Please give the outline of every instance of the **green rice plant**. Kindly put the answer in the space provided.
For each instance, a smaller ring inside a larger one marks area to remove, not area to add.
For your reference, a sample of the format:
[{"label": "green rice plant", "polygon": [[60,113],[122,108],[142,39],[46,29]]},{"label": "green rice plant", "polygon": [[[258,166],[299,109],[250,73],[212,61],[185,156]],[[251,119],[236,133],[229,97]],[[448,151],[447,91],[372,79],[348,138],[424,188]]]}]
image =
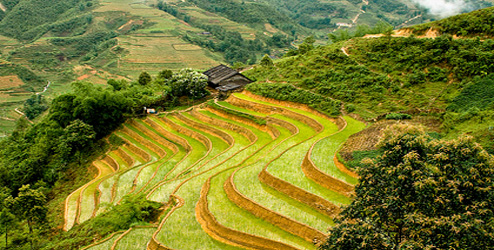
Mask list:
[{"label": "green rice plant", "polygon": [[[239,249],[218,242],[214,240],[205,233],[195,219],[195,205],[200,196],[198,191],[209,176],[238,163],[245,157],[255,151],[255,147],[249,147],[251,144],[245,137],[237,133],[223,129],[223,131],[232,135],[235,140],[235,144],[227,151],[220,156],[207,163],[202,169],[204,171],[210,170],[191,179],[182,184],[176,194],[186,200],[184,206],[178,209],[169,217],[160,233],[158,235],[158,240],[170,247],[183,250],[185,246],[188,249],[216,249],[220,247],[222,249]],[[203,112],[204,114],[214,116],[214,114],[207,112]],[[214,117],[218,119],[227,120],[220,117]],[[175,225],[181,225],[177,228]]]},{"label": "green rice plant", "polygon": [[247,109],[242,108],[229,103],[230,102],[224,101],[218,101],[217,103],[222,106],[231,109],[236,110],[243,113],[251,114],[251,115],[264,117],[267,116],[266,114],[258,112],[253,110]]},{"label": "green rice plant", "polygon": [[83,248],[83,250],[106,250],[111,249],[111,247],[116,239],[121,236],[120,235],[124,232],[120,232],[115,234],[109,239],[108,239],[101,243],[90,247],[88,248]]},{"label": "green rice plant", "polygon": [[347,140],[349,136],[360,131],[365,128],[365,124],[345,115],[344,119],[347,121],[347,126],[340,132],[323,139],[318,142],[314,146],[311,156],[311,158],[316,166],[322,171],[327,174],[351,184],[356,184],[358,180],[352,177],[338,169],[335,165],[333,159],[337,151],[343,143]]},{"label": "green rice plant", "polygon": [[178,176],[184,169],[200,160],[205,156],[208,150],[202,143],[195,139],[179,133],[173,130],[173,128],[169,128],[168,126],[158,119],[153,117],[152,119],[158,124],[164,128],[168,128],[169,131],[187,140],[192,148],[192,150],[186,159],[169,173],[168,179]]},{"label": "green rice plant", "polygon": [[68,230],[73,227],[78,211],[78,206],[79,200],[81,193],[88,184],[85,184],[85,185],[79,188],[70,194],[67,198],[65,202],[65,207],[64,220],[65,218],[64,229]]},{"label": "green rice plant", "polygon": [[296,140],[296,136],[289,138],[289,131],[281,128],[282,134],[281,138],[288,138],[264,156],[259,158],[259,161],[256,163],[241,169],[235,174],[234,183],[239,191],[250,199],[271,210],[294,220],[313,227],[324,232],[328,225],[332,223],[331,219],[328,217],[319,213],[308,206],[291,199],[282,194],[275,191],[260,182],[257,176],[271,159],[276,158],[278,154],[297,142]]},{"label": "green rice plant", "polygon": [[93,181],[91,181],[89,185],[82,191],[80,201],[78,222],[81,223],[91,218],[96,209],[95,196],[98,191],[97,191],[99,184],[103,181],[105,177],[111,175],[114,171],[112,167],[100,161],[95,161],[97,162],[92,163],[99,169],[100,173]]},{"label": "green rice plant", "polygon": [[244,113],[239,111],[235,109],[226,108],[226,107],[219,105],[214,102],[214,100],[212,100],[208,102],[208,105],[215,109],[225,112],[229,114],[237,116],[251,120],[256,123],[260,125],[264,125],[266,124],[266,120],[265,119],[261,119],[252,115],[248,113]]},{"label": "green rice plant", "polygon": [[154,152],[146,146],[144,145],[134,138],[126,133],[120,131],[116,131],[115,134],[124,139],[129,143],[130,143],[139,148],[149,155],[151,156],[152,160],[155,160],[159,158],[159,156]]},{"label": "green rice plant", "polygon": [[[337,131],[337,126],[329,120],[320,116],[307,111],[292,108],[257,100],[243,94],[235,93],[234,95],[239,98],[272,106],[285,108],[298,113],[304,115],[317,121],[324,126],[324,130],[316,136],[309,140],[297,146],[285,155],[270,164],[268,171],[275,176],[291,183],[296,186],[321,197],[336,204],[346,204],[350,202],[349,198],[347,197],[322,187],[305,177],[304,173],[300,168],[303,158],[313,143],[322,138],[329,136]],[[303,124],[298,121],[290,121],[300,129],[300,133],[306,134],[303,129],[307,129],[307,125]],[[278,115],[274,115],[273,117],[284,119],[288,119]]]},{"label": "green rice plant", "polygon": [[117,179],[118,179],[118,175],[115,174],[105,179],[99,184],[100,197],[99,198],[99,205],[95,214],[96,215],[97,215],[105,211],[108,205],[110,205],[112,201],[113,189],[114,184]]},{"label": "green rice plant", "polygon": [[[170,158],[163,162],[160,162],[159,168],[155,175],[152,179],[148,181],[147,185],[145,187],[146,190],[143,192],[147,193],[157,184],[165,179],[165,178],[176,165],[179,162],[183,159],[188,156],[186,149],[179,144],[175,142],[176,148],[177,146],[178,152],[176,153],[171,153]],[[164,138],[166,138],[165,136],[160,134],[160,133],[150,126],[143,121],[139,120],[135,121],[150,131]]]},{"label": "green rice plant", "polygon": [[131,231],[122,237],[118,242],[114,243],[115,249],[124,250],[138,250],[136,249],[146,250],[146,246],[152,235],[156,229],[156,227],[133,227]]},{"label": "green rice plant", "polygon": [[[223,189],[223,184],[233,171],[227,171],[213,178],[211,182],[211,188],[208,197],[209,210],[214,214],[219,223],[233,229],[284,243],[302,249],[317,249],[314,245],[296,236],[292,235],[269,223],[257,217],[229,201]],[[260,157],[256,155],[254,158]]]},{"label": "green rice plant", "polygon": [[120,174],[118,178],[117,183],[115,190],[115,197],[113,201],[114,204],[119,202],[123,197],[131,191],[134,184],[134,180],[139,170],[139,166],[137,166],[124,172]]}]

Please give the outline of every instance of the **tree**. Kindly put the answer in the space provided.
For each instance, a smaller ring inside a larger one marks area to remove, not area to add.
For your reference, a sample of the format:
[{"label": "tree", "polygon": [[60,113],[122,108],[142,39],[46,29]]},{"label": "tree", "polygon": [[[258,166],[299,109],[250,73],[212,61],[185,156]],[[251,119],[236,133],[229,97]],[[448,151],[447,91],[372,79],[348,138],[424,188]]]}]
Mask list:
[{"label": "tree", "polygon": [[146,85],[152,81],[152,79],[150,75],[145,71],[144,71],[139,75],[138,82],[138,83],[142,85]]},{"label": "tree", "polygon": [[299,47],[298,49],[300,54],[304,54],[313,49],[314,49],[315,38],[311,36],[305,38],[303,43],[299,45]]},{"label": "tree", "polygon": [[91,125],[89,125],[78,119],[71,122],[63,131],[63,135],[60,140],[60,150],[67,158],[74,154],[78,154],[79,164],[81,166],[82,155],[81,151],[88,148],[93,142],[96,136],[96,134]]},{"label": "tree", "polygon": [[0,187],[0,228],[4,228],[5,234],[5,248],[8,249],[8,230],[9,228],[12,224],[15,218],[13,214],[12,213],[12,207],[13,199],[8,188],[4,187]]},{"label": "tree", "polygon": [[173,76],[173,72],[171,70],[167,69],[160,71],[158,75],[158,78],[163,79],[169,79]]},{"label": "tree", "polygon": [[40,93],[39,95],[32,95],[29,99],[28,98],[24,104],[24,112],[28,118],[29,119],[31,120],[35,118],[43,112],[48,109],[46,102]]},{"label": "tree", "polygon": [[25,219],[27,222],[31,236],[31,249],[34,249],[33,242],[33,229],[36,223],[40,223],[45,221],[46,217],[47,210],[45,206],[47,200],[45,195],[38,189],[32,189],[29,184],[27,185],[23,185],[19,190],[18,196],[14,199],[13,203],[13,207],[15,212],[21,219]]},{"label": "tree", "polygon": [[356,197],[349,206],[344,209],[335,227],[331,229],[327,240],[319,249],[490,249],[494,244],[494,209],[492,205],[494,201],[494,158],[469,138],[464,137],[453,141],[435,140],[418,129],[401,126],[388,131],[381,145],[382,155],[374,160],[367,160],[362,168],[358,169],[360,183],[355,187]]},{"label": "tree", "polygon": [[181,69],[178,73],[174,74],[168,83],[167,83],[171,90],[172,95],[177,97],[186,96],[192,97],[194,99],[199,99],[203,97],[209,93],[205,89],[207,85],[207,80],[206,76],[201,73],[194,71],[190,69]]},{"label": "tree", "polygon": [[261,66],[266,67],[273,67],[274,65],[274,64],[271,58],[266,54],[265,54],[261,60],[260,63]]}]

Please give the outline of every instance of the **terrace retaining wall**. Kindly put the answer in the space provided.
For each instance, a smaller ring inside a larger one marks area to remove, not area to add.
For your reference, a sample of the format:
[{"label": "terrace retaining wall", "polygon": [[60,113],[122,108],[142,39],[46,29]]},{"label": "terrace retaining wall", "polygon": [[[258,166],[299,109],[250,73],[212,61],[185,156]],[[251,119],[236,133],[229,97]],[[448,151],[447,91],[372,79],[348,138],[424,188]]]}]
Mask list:
[{"label": "terrace retaining wall", "polygon": [[289,245],[276,241],[246,233],[228,228],[220,224],[215,218],[213,214],[209,211],[208,207],[207,194],[209,193],[211,177],[209,178],[203,186],[201,190],[201,195],[196,207],[196,217],[205,232],[209,234],[212,237],[227,244],[238,246],[249,249],[262,250],[298,250],[298,249]]},{"label": "terrace retaining wall", "polygon": [[257,217],[267,221],[272,224],[294,235],[296,235],[304,239],[309,242],[316,242],[323,241],[326,237],[326,235],[319,231],[309,226],[296,221],[270,210],[259,204],[251,200],[239,192],[235,186],[233,179],[235,172],[226,180],[224,185],[224,189],[229,199],[240,207],[248,211]]},{"label": "terrace retaining wall", "polygon": [[341,209],[336,205],[326,200],[319,196],[315,195],[276,177],[272,175],[265,169],[263,169],[258,176],[259,180],[267,185],[280,192],[285,194],[290,197],[307,205],[333,218],[341,212]]}]

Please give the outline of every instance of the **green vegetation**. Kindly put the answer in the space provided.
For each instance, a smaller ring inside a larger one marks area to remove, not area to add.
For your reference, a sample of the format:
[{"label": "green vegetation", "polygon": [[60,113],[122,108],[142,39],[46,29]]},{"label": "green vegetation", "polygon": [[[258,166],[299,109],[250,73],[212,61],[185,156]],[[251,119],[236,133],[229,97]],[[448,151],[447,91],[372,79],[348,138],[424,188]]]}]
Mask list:
[{"label": "green vegetation", "polygon": [[54,239],[50,242],[46,242],[42,249],[74,249],[86,244],[93,242],[94,238],[102,239],[114,232],[121,230],[125,230],[136,225],[148,225],[148,223],[157,219],[160,214],[159,208],[163,207],[161,203],[146,200],[143,195],[136,195],[134,196],[126,196],[119,205],[112,206],[107,209],[107,211],[84,223],[70,231],[61,233]]},{"label": "green vegetation", "polygon": [[340,114],[341,102],[306,90],[302,89],[299,89],[292,85],[288,84],[283,84],[263,83],[261,84],[256,84],[248,85],[247,90],[252,91],[253,93],[267,97],[285,101],[297,102],[309,105],[311,107],[333,116],[336,116]]},{"label": "green vegetation", "polygon": [[464,37],[485,37],[492,38],[494,35],[494,30],[492,26],[494,22],[493,16],[494,8],[487,8],[479,10],[473,12],[451,17],[441,20],[412,27],[412,31],[416,34],[421,34],[432,28],[438,31],[442,34],[458,35]]},{"label": "green vegetation", "polygon": [[456,247],[464,249],[488,248],[494,244],[492,236],[494,232],[492,206],[494,182],[493,158],[470,139],[465,138],[449,141],[436,140],[418,130],[401,126],[389,131],[381,145],[382,155],[373,161],[368,161],[358,171],[360,178],[360,184],[356,186],[356,197],[349,206],[345,208],[336,226],[330,230],[329,239],[320,249],[422,249],[432,245],[440,250]]},{"label": "green vegetation", "polygon": [[215,109],[220,110],[232,115],[244,118],[251,120],[256,123],[260,125],[264,125],[266,124],[266,120],[247,113],[245,113],[232,109],[224,107],[220,105],[216,104],[214,100],[212,100],[208,102],[208,105]]},{"label": "green vegetation", "polygon": [[408,114],[396,113],[390,113],[385,116],[385,119],[392,120],[398,120],[411,119],[412,117],[412,116]]}]

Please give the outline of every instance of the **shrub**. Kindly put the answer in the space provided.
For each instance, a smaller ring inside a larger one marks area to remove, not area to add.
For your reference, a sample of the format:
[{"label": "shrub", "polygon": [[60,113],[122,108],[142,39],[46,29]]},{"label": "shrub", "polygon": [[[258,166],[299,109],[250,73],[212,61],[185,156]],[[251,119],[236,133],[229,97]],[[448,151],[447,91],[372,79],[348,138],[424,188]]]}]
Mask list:
[{"label": "shrub", "polygon": [[412,117],[412,116],[408,114],[398,113],[391,113],[387,115],[386,115],[385,119],[392,120],[398,120],[411,119]]}]

